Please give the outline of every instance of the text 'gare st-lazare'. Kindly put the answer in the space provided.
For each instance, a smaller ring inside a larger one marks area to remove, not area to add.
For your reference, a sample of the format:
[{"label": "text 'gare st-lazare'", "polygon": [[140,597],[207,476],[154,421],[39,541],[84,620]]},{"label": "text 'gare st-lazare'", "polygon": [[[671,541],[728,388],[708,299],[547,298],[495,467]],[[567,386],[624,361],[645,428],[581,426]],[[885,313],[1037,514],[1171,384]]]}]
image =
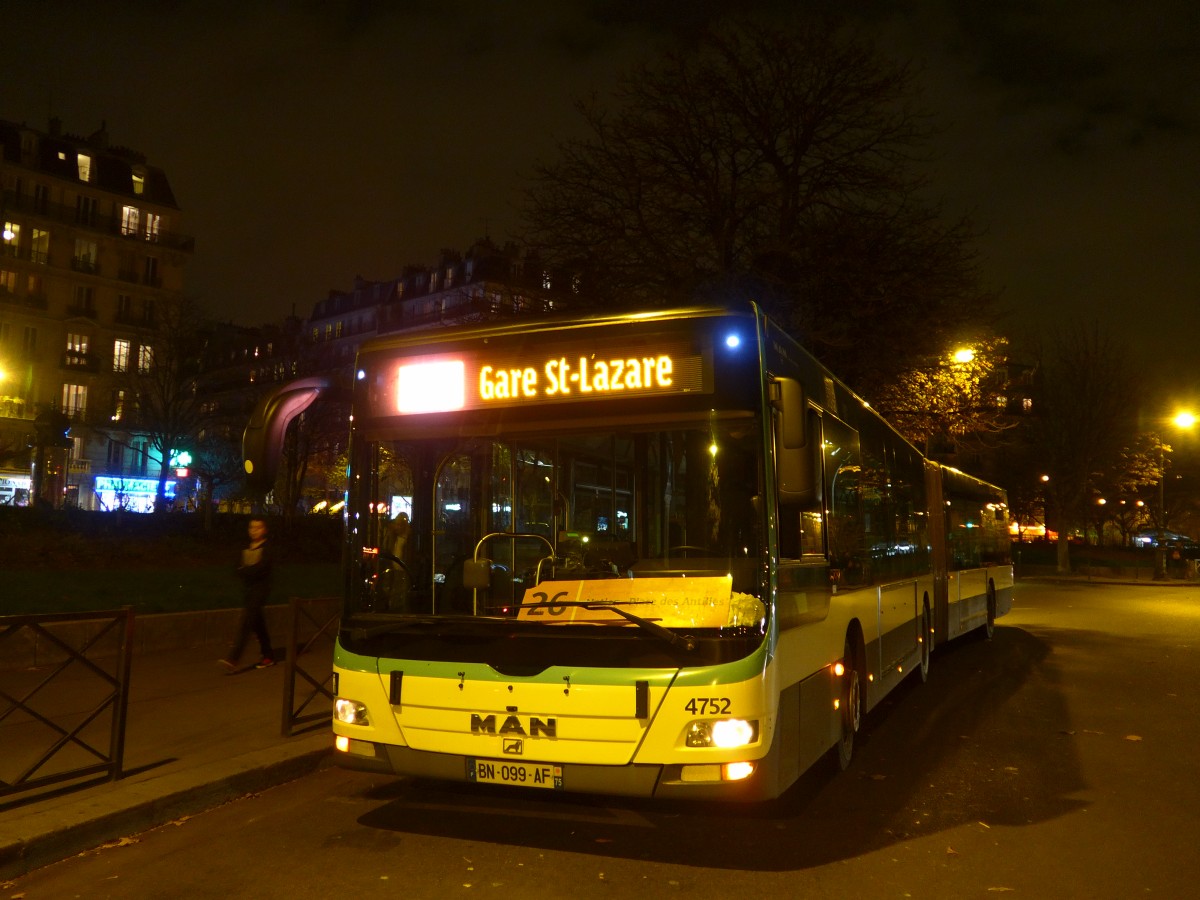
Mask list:
[{"label": "text 'gare st-lazare'", "polygon": [[402,413],[444,411],[496,404],[509,404],[537,400],[584,400],[619,395],[638,395],[691,392],[703,389],[703,360],[698,354],[662,353],[647,356],[598,358],[597,353],[570,357],[560,355],[530,364],[525,360],[498,360],[461,357],[411,360],[397,369],[397,410]]}]

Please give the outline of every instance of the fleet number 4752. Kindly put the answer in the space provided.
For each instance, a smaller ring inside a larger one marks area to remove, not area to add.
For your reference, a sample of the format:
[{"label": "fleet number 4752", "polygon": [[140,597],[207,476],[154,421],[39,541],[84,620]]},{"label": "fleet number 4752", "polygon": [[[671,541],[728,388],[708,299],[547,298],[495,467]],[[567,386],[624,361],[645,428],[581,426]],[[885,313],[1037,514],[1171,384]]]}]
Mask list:
[{"label": "fleet number 4752", "polygon": [[717,697],[715,698],[693,698],[686,703],[685,710],[689,713],[695,715],[726,715],[731,713],[731,698]]}]

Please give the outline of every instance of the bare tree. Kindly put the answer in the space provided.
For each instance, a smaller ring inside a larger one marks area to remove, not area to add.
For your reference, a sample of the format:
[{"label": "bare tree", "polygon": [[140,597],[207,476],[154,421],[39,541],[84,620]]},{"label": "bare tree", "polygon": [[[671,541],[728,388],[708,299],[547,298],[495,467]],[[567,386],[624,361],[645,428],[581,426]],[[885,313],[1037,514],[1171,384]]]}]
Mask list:
[{"label": "bare tree", "polygon": [[1086,326],[1081,324],[1053,335],[1039,365],[1038,389],[1028,437],[1031,446],[1036,448],[1050,478],[1045,486],[1049,513],[1053,513],[1059,535],[1058,564],[1060,571],[1069,571],[1068,538],[1071,529],[1087,524],[1094,494],[1108,474],[1128,465],[1128,448],[1137,447],[1136,397],[1132,363],[1124,346],[1106,334],[1097,324]]},{"label": "bare tree", "polygon": [[577,105],[590,136],[561,143],[557,160],[537,167],[525,197],[526,238],[554,269],[569,273],[580,306],[645,308],[701,299],[757,299],[853,386],[866,393],[888,381],[909,355],[931,357],[964,325],[986,321],[994,299],[979,288],[969,222],[943,223],[940,209],[921,198],[925,182],[915,171],[928,129],[911,102],[914,74],[828,22],[811,19],[789,23],[724,22],[706,33],[699,43],[638,68],[622,81],[609,108],[594,97]]},{"label": "bare tree", "polygon": [[114,374],[115,388],[123,394],[122,408],[113,420],[120,430],[109,430],[110,439],[122,441],[132,432],[147,438],[159,461],[156,512],[167,509],[166,492],[172,452],[187,449],[197,436],[204,421],[203,402],[197,387],[206,332],[206,317],[194,301],[181,299],[158,309],[155,324],[143,334],[136,355],[130,359],[126,371]]}]

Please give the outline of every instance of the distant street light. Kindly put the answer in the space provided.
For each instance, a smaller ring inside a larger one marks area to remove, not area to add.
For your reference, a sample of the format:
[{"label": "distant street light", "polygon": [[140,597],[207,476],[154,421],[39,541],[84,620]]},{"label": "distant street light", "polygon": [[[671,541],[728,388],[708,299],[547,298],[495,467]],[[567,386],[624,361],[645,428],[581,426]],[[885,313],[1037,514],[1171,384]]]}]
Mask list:
[{"label": "distant street light", "polygon": [[[1155,556],[1154,580],[1166,580],[1166,550],[1165,546],[1166,532],[1165,487],[1165,456],[1161,430],[1157,434],[1159,454],[1159,510]],[[1178,429],[1187,430],[1196,424],[1197,417],[1189,411],[1181,411],[1176,414],[1171,421]]]}]

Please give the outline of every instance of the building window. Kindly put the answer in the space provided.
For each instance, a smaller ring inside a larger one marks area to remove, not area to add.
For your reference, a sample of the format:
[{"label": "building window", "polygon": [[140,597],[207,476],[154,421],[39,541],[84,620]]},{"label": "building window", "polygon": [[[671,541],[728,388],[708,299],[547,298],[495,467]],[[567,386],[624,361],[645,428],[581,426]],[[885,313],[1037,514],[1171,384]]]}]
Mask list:
[{"label": "building window", "polygon": [[143,311],[143,323],[147,325],[153,325],[155,322],[155,304],[153,298],[145,298],[142,303]]},{"label": "building window", "polygon": [[93,241],[82,239],[76,239],[73,261],[73,268],[79,271],[94,273],[96,269],[97,249],[97,244]]},{"label": "building window", "polygon": [[[109,440],[107,450],[107,465],[111,469],[119,472],[123,462],[124,444],[113,440]],[[114,416],[114,422],[118,417]]]},{"label": "building window", "polygon": [[24,355],[29,356],[35,354],[37,347],[37,328],[33,326],[25,326],[24,328],[22,348]]},{"label": "building window", "polygon": [[98,202],[95,198],[83,196],[76,197],[76,222],[81,225],[94,226],[97,219]]},{"label": "building window", "polygon": [[49,254],[49,232],[35,227],[32,229],[31,252],[31,261],[37,263],[44,265],[48,262]]},{"label": "building window", "polygon": [[140,219],[140,211],[137,207],[129,206],[123,206],[122,211],[121,234],[126,235],[137,235],[139,231]]},{"label": "building window", "polygon": [[0,269],[0,293],[6,293],[10,294],[15,293],[16,277],[15,271],[5,270]]},{"label": "building window", "polygon": [[133,193],[139,196],[144,194],[145,186],[145,178],[142,174],[132,173],[132,181]]},{"label": "building window", "polygon": [[81,366],[86,365],[87,361],[89,338],[86,334],[76,333],[68,333],[66,351],[64,361],[67,366]]},{"label": "building window", "polygon": [[17,249],[19,243],[20,225],[17,223],[5,220],[3,224],[3,229],[0,235],[3,240],[4,255],[16,255]]},{"label": "building window", "polygon": [[144,269],[144,283],[148,285],[155,286],[159,286],[158,262],[157,258],[151,257],[146,257]]},{"label": "building window", "polygon": [[314,326],[312,329],[312,333],[311,338],[313,343],[318,342],[319,338],[319,328]]},{"label": "building window", "polygon": [[77,157],[77,163],[79,180],[85,182],[90,182],[91,166],[92,161],[90,156],[86,154],[80,153]]},{"label": "building window", "polygon": [[92,286],[80,285],[75,285],[73,289],[73,304],[70,312],[75,315],[95,316],[93,298],[94,294]]},{"label": "building window", "polygon": [[143,438],[136,438],[132,443],[132,469],[135,474],[146,474],[148,466],[149,456],[149,443],[147,439]]},{"label": "building window", "polygon": [[137,370],[139,374],[145,374],[149,373],[154,363],[152,346],[147,344],[141,344],[138,349],[138,368]]},{"label": "building window", "polygon": [[124,390],[118,389],[113,392],[113,412],[111,416],[111,421],[116,422],[120,421],[124,417],[125,394]]},{"label": "building window", "polygon": [[45,213],[48,207],[49,201],[49,187],[44,184],[35,184],[33,191],[34,210],[38,213]]},{"label": "building window", "polygon": [[331,323],[327,323],[325,331],[325,340],[328,341],[332,339],[332,329],[333,327]]},{"label": "building window", "polygon": [[145,240],[150,241],[157,242],[160,234],[161,224],[161,215],[147,212],[145,216],[146,223],[145,232]]},{"label": "building window", "polygon": [[117,320],[123,322],[129,322],[132,318],[132,311],[133,299],[131,295],[123,294],[119,294],[117,305]]},{"label": "building window", "polygon": [[74,417],[81,417],[86,413],[87,395],[87,385],[63,384],[62,409],[65,414]]},{"label": "building window", "polygon": [[119,373],[127,372],[129,367],[129,359],[131,347],[131,341],[124,339],[118,339],[114,341],[113,356],[113,371]]},{"label": "building window", "polygon": [[343,331],[343,322],[339,320],[336,324],[335,331],[335,337],[341,338]]}]

